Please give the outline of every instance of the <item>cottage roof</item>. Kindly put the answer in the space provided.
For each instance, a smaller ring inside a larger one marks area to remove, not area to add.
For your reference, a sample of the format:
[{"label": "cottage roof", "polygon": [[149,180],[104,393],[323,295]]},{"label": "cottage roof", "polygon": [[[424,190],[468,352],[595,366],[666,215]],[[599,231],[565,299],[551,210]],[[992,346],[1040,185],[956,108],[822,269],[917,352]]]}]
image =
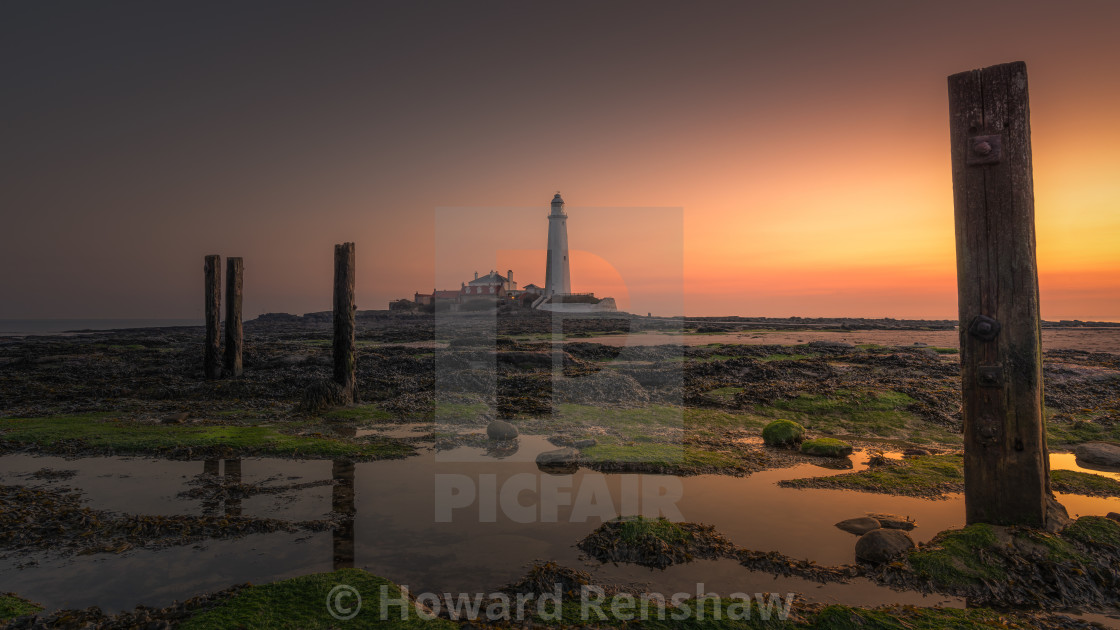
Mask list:
[{"label": "cottage roof", "polygon": [[500,274],[492,270],[488,275],[481,276],[476,279],[469,282],[468,285],[486,285],[501,284],[507,282],[507,277]]}]

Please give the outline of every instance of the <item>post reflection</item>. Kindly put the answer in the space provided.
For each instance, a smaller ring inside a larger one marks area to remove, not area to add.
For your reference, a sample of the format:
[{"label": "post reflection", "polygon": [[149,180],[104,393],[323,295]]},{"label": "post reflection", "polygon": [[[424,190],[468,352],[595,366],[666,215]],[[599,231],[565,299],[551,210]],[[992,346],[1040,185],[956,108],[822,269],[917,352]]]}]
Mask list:
[{"label": "post reflection", "polygon": [[347,460],[334,460],[332,464],[332,478],[334,482],[332,494],[332,511],[341,518],[332,533],[333,565],[334,570],[354,567],[354,526],[356,513],[354,481],[355,467],[354,462]]}]

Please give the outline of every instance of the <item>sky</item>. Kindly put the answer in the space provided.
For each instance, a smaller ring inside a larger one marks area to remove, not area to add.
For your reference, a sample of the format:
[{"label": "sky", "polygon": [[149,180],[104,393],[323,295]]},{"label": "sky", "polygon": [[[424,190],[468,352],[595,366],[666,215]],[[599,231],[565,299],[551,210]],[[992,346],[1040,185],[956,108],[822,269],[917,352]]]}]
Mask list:
[{"label": "sky", "polygon": [[391,299],[457,286],[479,272],[512,268],[518,282],[543,284],[548,202],[560,190],[567,203],[573,290],[615,296],[633,312],[676,315],[956,318],[956,282],[946,76],[957,72],[1022,59],[1029,70],[1042,317],[1120,321],[1120,38],[1120,1],[937,2],[600,2],[305,2],[38,2],[27,0],[0,4],[0,213],[0,318],[202,317],[202,259],[207,253],[245,258],[245,315],[330,309],[334,243],[356,242],[358,309],[384,309]]}]

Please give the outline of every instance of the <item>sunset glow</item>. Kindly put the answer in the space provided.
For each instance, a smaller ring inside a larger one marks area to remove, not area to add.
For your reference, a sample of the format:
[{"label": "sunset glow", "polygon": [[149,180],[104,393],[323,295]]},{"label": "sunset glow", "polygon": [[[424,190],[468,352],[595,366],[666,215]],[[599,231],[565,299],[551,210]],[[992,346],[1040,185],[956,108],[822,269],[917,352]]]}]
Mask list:
[{"label": "sunset glow", "polygon": [[[4,273],[0,317],[197,316],[197,262],[209,251],[246,258],[246,313],[328,309],[332,243],[352,240],[358,245],[358,308],[376,309],[436,284],[456,285],[477,269],[496,264],[493,251],[462,251],[456,260],[438,252],[438,208],[523,207],[530,219],[502,232],[506,250],[543,250],[549,197],[560,188],[571,210],[571,248],[622,261],[643,250],[644,236],[599,221],[592,208],[680,208],[681,230],[656,237],[681,242],[682,291],[636,291],[624,274],[573,259],[573,282],[581,290],[619,294],[626,282],[636,312],[700,315],[955,317],[955,259],[945,78],[956,71],[1022,58],[1030,71],[1038,250],[1044,318],[1119,320],[1120,84],[1113,26],[1120,21],[1120,4],[1103,2],[923,6],[869,2],[815,5],[812,11],[766,5],[709,5],[701,28],[676,19],[671,7],[639,12],[585,6],[425,13],[397,7],[383,20],[393,31],[360,32],[368,16],[315,15],[290,7],[257,24],[242,14],[219,26],[185,11],[181,29],[142,37],[124,28],[119,47],[79,52],[78,45],[145,17],[143,9],[118,14],[109,5],[74,13],[70,40],[20,41],[36,72],[4,107],[15,115],[3,196],[9,241],[0,252],[0,264],[11,271],[43,251],[59,252],[35,274]],[[304,64],[282,45],[284,28],[299,22],[316,62]],[[543,258],[518,258],[513,271],[525,281],[543,281]],[[987,37],[964,37],[954,16],[966,6]],[[70,91],[76,76],[96,82],[99,96],[83,103]],[[129,66],[130,52],[155,46],[150,69]],[[206,48],[186,43],[206,31]],[[609,252],[593,236],[611,234]],[[335,67],[335,74],[311,73],[310,67]]]}]

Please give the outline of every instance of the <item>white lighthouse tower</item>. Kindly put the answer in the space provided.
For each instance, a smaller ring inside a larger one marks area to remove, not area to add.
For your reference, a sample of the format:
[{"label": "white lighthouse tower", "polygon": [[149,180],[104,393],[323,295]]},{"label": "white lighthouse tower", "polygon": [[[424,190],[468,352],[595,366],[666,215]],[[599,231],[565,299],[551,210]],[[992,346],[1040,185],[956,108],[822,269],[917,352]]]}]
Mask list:
[{"label": "white lighthouse tower", "polygon": [[559,192],[551,200],[551,211],[549,217],[548,246],[546,264],[545,291],[545,297],[550,297],[554,295],[567,295],[571,293],[566,222],[567,216],[564,212],[564,202]]}]

